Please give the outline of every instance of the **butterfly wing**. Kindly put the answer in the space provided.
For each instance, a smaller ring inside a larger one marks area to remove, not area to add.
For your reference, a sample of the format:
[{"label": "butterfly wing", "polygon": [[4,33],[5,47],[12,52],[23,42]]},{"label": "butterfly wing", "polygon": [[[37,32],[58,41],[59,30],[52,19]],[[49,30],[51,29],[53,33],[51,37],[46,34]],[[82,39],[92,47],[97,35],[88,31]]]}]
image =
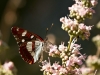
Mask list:
[{"label": "butterfly wing", "polygon": [[[30,64],[32,64],[36,62],[38,60],[39,60],[40,55],[42,50],[42,45],[44,41],[41,37],[36,34],[30,32],[21,28],[17,27],[12,27],[11,30],[16,40],[19,47],[19,52],[23,60]],[[37,43],[38,40],[38,45]]]}]

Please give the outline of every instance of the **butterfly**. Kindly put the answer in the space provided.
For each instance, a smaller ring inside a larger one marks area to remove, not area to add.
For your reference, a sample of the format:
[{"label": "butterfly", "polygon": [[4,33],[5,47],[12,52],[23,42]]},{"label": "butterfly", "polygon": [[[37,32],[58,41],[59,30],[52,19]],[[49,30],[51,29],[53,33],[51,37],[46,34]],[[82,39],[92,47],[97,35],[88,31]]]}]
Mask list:
[{"label": "butterfly", "polygon": [[13,35],[16,40],[19,47],[19,52],[23,60],[29,64],[33,64],[39,60],[41,61],[43,58],[43,50],[44,46],[47,41],[47,39],[43,40],[45,39],[43,39],[38,35],[34,33],[32,33],[28,31],[18,27],[12,27],[11,30]]}]

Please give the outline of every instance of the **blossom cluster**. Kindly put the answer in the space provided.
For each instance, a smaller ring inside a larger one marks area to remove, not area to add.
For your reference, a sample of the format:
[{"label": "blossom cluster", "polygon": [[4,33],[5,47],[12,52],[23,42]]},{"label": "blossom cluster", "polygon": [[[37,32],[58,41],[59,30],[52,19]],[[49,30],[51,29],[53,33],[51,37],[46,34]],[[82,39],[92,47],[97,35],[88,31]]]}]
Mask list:
[{"label": "blossom cluster", "polygon": [[41,71],[44,71],[44,75],[64,75],[68,73],[67,69],[61,66],[61,64],[60,66],[58,62],[53,63],[53,66],[52,64],[51,66],[50,59],[48,63],[46,60],[42,62],[42,66],[43,64]]},{"label": "blossom cluster", "polygon": [[83,64],[83,60],[85,60],[85,55],[82,55],[79,51],[81,48],[81,46],[77,44],[75,44],[76,41],[75,38],[71,44],[69,51],[67,46],[64,46],[64,43],[61,43],[61,46],[60,44],[58,48],[56,45],[50,45],[49,57],[50,56],[54,57],[58,57],[59,56],[62,60],[62,66],[58,64],[60,63],[55,62],[52,66],[49,60],[49,62],[45,61],[42,62],[42,66],[43,64],[41,71],[44,71],[45,74],[43,75],[64,75],[68,74],[75,75],[80,75],[82,73],[79,67]]},{"label": "blossom cluster", "polygon": [[81,23],[79,24],[77,20],[74,19],[74,20],[71,19],[66,17],[62,17],[60,20],[61,23],[62,21],[62,29],[68,32],[69,35],[73,35],[74,37],[78,37],[84,39],[88,39],[90,35],[90,32],[89,31],[91,30],[92,26],[87,26],[83,24],[85,23]]},{"label": "blossom cluster", "polygon": [[[91,31],[92,26],[87,26],[82,22],[86,19],[84,18],[90,18],[88,19],[92,18],[93,13],[95,13],[95,12],[92,8],[98,4],[97,0],[75,0],[75,4],[70,7],[69,6],[70,13],[68,17],[65,16],[65,17],[60,18],[60,22],[62,22],[62,24],[61,28],[67,32],[68,32],[68,33],[70,37],[70,39],[68,43],[68,46],[63,45],[65,44],[63,41],[59,47],[56,45],[52,45],[54,44],[49,45],[50,49],[49,47],[49,53],[48,51],[49,56],[54,57],[58,57],[62,59],[62,63],[60,66],[59,62],[57,62],[53,63],[53,66],[50,62],[50,58],[48,63],[48,61],[42,61],[41,71],[45,72],[44,73],[44,75],[92,75],[92,72],[94,75],[93,71],[95,70],[89,67],[80,67],[83,65],[83,61],[85,61],[86,56],[81,54],[80,52],[81,48],[82,50],[81,45],[75,44],[77,42],[78,38],[80,38],[84,40],[85,39],[89,39],[90,33],[90,29]],[[89,64],[93,64],[95,63],[90,63],[91,61],[88,58],[87,62],[88,60],[90,61],[89,63]],[[97,66],[97,62],[96,60],[96,64]],[[99,66],[99,63],[98,64]]]},{"label": "blossom cluster", "polygon": [[75,0],[76,4],[72,5],[72,7],[69,7],[70,13],[70,17],[72,17],[76,18],[79,22],[83,20],[85,20],[85,18],[91,18],[94,12],[95,14],[95,12],[92,8],[97,5],[98,1],[97,3],[97,0]]},{"label": "blossom cluster", "polygon": [[[15,67],[13,62],[11,61],[7,61],[3,64],[4,65],[0,64],[0,75],[17,75],[17,71],[16,67]],[[1,53],[9,48],[7,44],[2,40],[2,35],[0,31],[0,53]],[[0,61],[0,63],[1,63],[1,62]]]},{"label": "blossom cluster", "polygon": [[10,62],[6,62],[2,65],[0,65],[0,75],[16,75],[17,70],[16,69],[13,62],[9,61]]},{"label": "blossom cluster", "polygon": [[[92,8],[98,3],[97,0],[75,0],[75,3],[77,3],[71,6],[73,7],[69,7],[70,13],[70,15],[68,15],[72,18],[71,19],[68,17],[69,18],[65,17],[60,18],[60,22],[62,22],[62,29],[68,32],[68,34],[73,36],[76,37],[82,38],[84,41],[84,39],[88,39],[90,35],[90,31],[92,27],[93,26],[87,26],[82,22],[86,19],[84,18],[88,18],[92,17],[93,13],[95,13],[95,12]],[[72,19],[73,18],[75,19]]]}]

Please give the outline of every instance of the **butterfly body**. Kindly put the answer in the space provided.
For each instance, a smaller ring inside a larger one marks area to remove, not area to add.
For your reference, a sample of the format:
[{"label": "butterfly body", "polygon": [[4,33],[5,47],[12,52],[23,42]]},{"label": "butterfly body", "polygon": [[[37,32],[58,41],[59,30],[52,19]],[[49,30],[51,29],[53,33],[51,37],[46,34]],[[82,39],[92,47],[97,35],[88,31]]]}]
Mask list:
[{"label": "butterfly body", "polygon": [[19,47],[19,52],[23,60],[27,62],[28,64],[32,64],[38,61],[38,59],[39,61],[43,52],[43,46],[45,41],[38,35],[30,32],[21,28],[17,27],[12,27],[11,30],[16,40]]}]

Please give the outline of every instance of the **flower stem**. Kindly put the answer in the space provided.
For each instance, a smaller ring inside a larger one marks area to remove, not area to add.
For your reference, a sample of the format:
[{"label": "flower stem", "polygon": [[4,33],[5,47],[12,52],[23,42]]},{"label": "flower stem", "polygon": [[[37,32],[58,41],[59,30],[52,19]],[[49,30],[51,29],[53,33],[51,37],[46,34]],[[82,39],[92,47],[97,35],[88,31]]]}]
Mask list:
[{"label": "flower stem", "polygon": [[[70,39],[68,43],[68,47],[66,53],[65,51],[66,54],[70,52],[70,47],[74,37],[71,35],[70,34]],[[65,61],[62,60],[62,66],[65,67],[66,67]]]},{"label": "flower stem", "polygon": [[68,46],[67,51],[70,51],[70,47],[73,39],[74,38],[71,34],[70,37],[70,38]]}]

